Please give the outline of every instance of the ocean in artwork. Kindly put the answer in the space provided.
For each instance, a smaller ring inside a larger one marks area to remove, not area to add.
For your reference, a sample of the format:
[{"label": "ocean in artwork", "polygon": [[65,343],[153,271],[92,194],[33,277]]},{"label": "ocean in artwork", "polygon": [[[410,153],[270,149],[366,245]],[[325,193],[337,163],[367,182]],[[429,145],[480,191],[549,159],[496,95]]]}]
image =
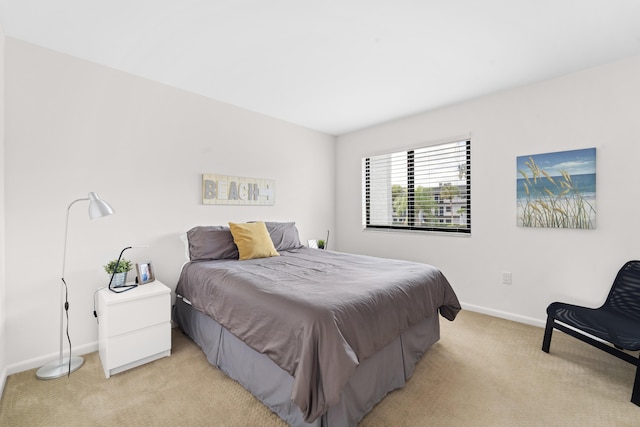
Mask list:
[{"label": "ocean in artwork", "polygon": [[[573,175],[571,177],[575,188],[585,197],[595,199],[596,191],[596,173],[589,174]],[[535,183],[529,187],[529,192],[539,192],[544,191],[544,188],[554,188],[546,178],[544,179],[540,179]],[[520,177],[517,181],[517,199],[527,199],[527,194],[525,190],[525,185],[526,180]],[[552,177],[556,181],[560,181],[563,177],[561,176]]]}]

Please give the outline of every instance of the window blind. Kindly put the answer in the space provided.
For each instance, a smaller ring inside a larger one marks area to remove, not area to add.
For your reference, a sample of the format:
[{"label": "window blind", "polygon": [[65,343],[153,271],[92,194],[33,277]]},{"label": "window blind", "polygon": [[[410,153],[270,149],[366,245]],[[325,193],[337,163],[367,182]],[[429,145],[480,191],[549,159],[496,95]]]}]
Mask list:
[{"label": "window blind", "polygon": [[363,184],[363,227],[370,228],[405,229],[414,230],[471,233],[471,140],[462,140],[362,158]]}]

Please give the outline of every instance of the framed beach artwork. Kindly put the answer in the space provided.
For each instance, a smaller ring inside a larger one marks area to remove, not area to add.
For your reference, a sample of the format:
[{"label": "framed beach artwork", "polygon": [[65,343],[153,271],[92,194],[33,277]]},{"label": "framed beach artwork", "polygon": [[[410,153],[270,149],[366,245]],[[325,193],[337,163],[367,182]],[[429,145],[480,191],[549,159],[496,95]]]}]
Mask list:
[{"label": "framed beach artwork", "polygon": [[579,229],[594,229],[596,225],[596,148],[582,149],[517,157],[517,225],[523,227],[572,228]]}]

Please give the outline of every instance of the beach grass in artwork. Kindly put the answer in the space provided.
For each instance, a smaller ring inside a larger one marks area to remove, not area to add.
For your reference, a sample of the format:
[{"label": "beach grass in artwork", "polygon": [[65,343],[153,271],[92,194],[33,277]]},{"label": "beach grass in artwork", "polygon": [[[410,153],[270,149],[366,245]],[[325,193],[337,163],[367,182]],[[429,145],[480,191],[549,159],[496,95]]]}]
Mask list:
[{"label": "beach grass in artwork", "polygon": [[587,229],[595,228],[596,211],[595,206],[595,148],[531,156],[518,157],[517,202],[518,225],[525,227],[572,228]]}]

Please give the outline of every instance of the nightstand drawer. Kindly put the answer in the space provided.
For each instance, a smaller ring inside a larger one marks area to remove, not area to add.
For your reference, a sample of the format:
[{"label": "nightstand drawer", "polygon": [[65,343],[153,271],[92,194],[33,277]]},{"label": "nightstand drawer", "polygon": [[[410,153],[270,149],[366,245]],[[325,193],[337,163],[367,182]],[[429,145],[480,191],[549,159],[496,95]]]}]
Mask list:
[{"label": "nightstand drawer", "polygon": [[125,365],[148,356],[171,349],[171,328],[170,323],[166,323],[142,329],[110,339],[108,353],[108,366],[115,367]]},{"label": "nightstand drawer", "polygon": [[108,361],[108,366],[118,366],[125,365],[153,354],[159,353],[171,349],[171,326],[168,322],[164,324],[154,326],[114,338],[109,342]]},{"label": "nightstand drawer", "polygon": [[128,301],[119,304],[115,304],[110,307],[109,316],[109,323],[107,327],[107,337],[113,337],[136,330],[171,321],[170,320],[170,296],[167,292],[167,294]]}]

